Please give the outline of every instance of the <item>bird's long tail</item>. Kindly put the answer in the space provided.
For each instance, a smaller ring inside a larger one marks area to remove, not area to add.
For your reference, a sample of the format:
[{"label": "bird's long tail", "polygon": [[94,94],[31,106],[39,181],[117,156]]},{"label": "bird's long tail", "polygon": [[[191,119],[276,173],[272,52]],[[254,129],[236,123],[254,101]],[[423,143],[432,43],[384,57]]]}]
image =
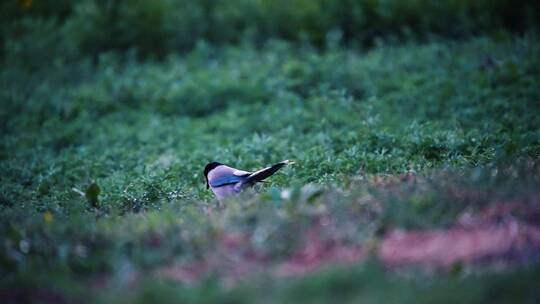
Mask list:
[{"label": "bird's long tail", "polygon": [[257,171],[248,176],[246,180],[245,179],[244,184],[252,184],[258,182],[260,182],[272,175],[280,169],[286,165],[293,164],[295,163],[289,160],[285,160],[283,161],[275,164],[271,166]]}]

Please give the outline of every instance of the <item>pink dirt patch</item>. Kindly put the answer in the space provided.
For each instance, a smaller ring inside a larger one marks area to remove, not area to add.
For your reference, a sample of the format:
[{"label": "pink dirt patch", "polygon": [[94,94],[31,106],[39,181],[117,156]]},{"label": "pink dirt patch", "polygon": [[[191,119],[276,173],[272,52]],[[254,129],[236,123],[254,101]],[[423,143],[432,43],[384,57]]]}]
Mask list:
[{"label": "pink dirt patch", "polygon": [[251,247],[248,235],[237,233],[227,233],[222,235],[215,249],[203,257],[201,261],[166,266],[159,269],[156,274],[157,276],[189,284],[199,281],[201,278],[210,273],[216,274],[226,282],[233,282],[245,276],[250,273],[257,271],[265,263],[265,256]]},{"label": "pink dirt patch", "polygon": [[310,273],[331,265],[359,263],[363,262],[373,251],[384,264],[390,268],[413,265],[424,266],[428,268],[448,268],[456,264],[491,263],[495,262],[504,264],[540,257],[540,225],[538,225],[539,204],[500,203],[476,213],[465,212],[452,228],[446,230],[414,231],[394,230],[384,236],[375,251],[365,244],[353,244],[342,241],[339,234],[330,233],[331,219],[328,215],[313,220],[311,227],[302,233],[298,249],[289,256],[280,261],[273,260],[263,252],[253,247],[250,234],[227,232],[222,234],[213,250],[208,251],[199,261],[166,266],[156,272],[157,276],[185,283],[195,283],[208,274],[217,275],[227,286],[256,273],[265,273],[280,277],[298,276]]},{"label": "pink dirt patch", "polygon": [[361,246],[355,245],[349,245],[339,244],[335,242],[321,240],[318,229],[313,229],[308,232],[304,246],[288,260],[277,266],[275,273],[278,276],[289,276],[300,275],[317,270],[323,266],[330,264],[341,264],[358,262],[364,260],[367,256],[366,252]]},{"label": "pink dirt patch", "polygon": [[409,232],[395,231],[385,237],[378,250],[378,256],[387,266],[400,266],[414,264],[429,266],[449,267],[457,263],[468,263],[477,262],[488,259],[494,260],[503,259],[511,255],[519,255],[531,250],[537,251],[540,247],[540,227],[519,223],[514,219],[502,224],[468,229],[458,227],[443,231],[413,231]]},{"label": "pink dirt patch", "polygon": [[202,276],[205,273],[209,270],[207,264],[203,262],[196,263],[191,263],[180,265],[176,265],[164,267],[160,268],[156,273],[157,277],[164,278],[184,283],[189,284],[197,282]]},{"label": "pink dirt patch", "polygon": [[217,274],[226,284],[231,284],[254,273],[267,270],[277,276],[289,276],[300,275],[315,271],[327,265],[353,263],[361,261],[368,256],[362,246],[341,244],[334,240],[323,240],[320,236],[321,226],[317,225],[306,233],[303,245],[299,250],[290,257],[281,262],[269,262],[267,257],[262,253],[252,248],[249,237],[245,235],[229,233],[222,236],[216,250],[210,253],[199,262],[186,263],[178,265],[169,265],[158,270],[156,275],[160,277],[189,284],[199,281],[205,275],[211,273]]}]

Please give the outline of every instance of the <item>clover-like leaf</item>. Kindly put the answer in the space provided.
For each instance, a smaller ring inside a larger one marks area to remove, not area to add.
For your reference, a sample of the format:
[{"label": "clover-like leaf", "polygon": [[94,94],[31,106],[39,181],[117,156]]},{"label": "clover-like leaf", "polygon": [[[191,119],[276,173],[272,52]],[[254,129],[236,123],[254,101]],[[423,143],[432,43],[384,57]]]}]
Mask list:
[{"label": "clover-like leaf", "polygon": [[86,190],[85,195],[86,199],[89,201],[92,206],[93,207],[97,207],[98,201],[98,197],[100,193],[100,188],[97,184],[96,182],[92,182],[88,187]]}]

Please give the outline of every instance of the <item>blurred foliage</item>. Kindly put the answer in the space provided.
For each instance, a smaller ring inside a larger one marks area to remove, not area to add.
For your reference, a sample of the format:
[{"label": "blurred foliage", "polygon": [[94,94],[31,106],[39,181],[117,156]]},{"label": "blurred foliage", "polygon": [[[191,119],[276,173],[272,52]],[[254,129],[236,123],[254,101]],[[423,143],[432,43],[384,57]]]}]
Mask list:
[{"label": "blurred foliage", "polygon": [[[67,44],[63,48],[76,48],[80,54],[97,57],[100,53],[113,50],[124,51],[135,48],[141,56],[162,57],[167,53],[189,50],[202,40],[213,44],[226,44],[248,41],[259,43],[275,38],[312,44],[318,46],[339,43],[355,46],[370,46],[380,41],[424,40],[436,36],[457,38],[504,29],[521,32],[538,27],[540,6],[537,1],[481,0],[446,0],[442,1],[426,0],[403,1],[397,0],[336,1],[324,0],[240,0],[226,1],[204,0],[159,0],[153,1],[135,0],[131,1],[115,0],[54,1],[38,0],[7,0],[1,6],[3,49],[8,60],[12,60],[12,56],[20,56],[12,46],[13,43],[22,43],[22,49],[33,43],[49,46],[48,50],[28,51],[35,56],[44,51],[65,57],[64,53],[58,50],[58,44]],[[42,31],[41,23],[53,24],[42,43],[37,32]],[[55,35],[62,37],[53,41],[46,38]]]},{"label": "blurred foliage", "polygon": [[99,299],[105,303],[144,303],[158,299],[164,303],[175,303],[179,301],[189,303],[313,303],[443,303],[465,302],[470,303],[507,303],[511,302],[522,303],[533,303],[540,299],[535,291],[535,283],[540,277],[540,270],[536,267],[503,273],[462,278],[457,275],[443,275],[435,277],[420,277],[415,280],[397,276],[389,277],[378,263],[371,262],[364,266],[349,267],[327,270],[307,278],[295,279],[286,279],[280,282],[270,283],[264,278],[252,278],[249,284],[243,284],[230,289],[220,289],[212,280],[195,287],[180,287],[176,284],[166,281],[146,281],[143,288],[136,290],[126,290],[121,296],[112,292]]}]

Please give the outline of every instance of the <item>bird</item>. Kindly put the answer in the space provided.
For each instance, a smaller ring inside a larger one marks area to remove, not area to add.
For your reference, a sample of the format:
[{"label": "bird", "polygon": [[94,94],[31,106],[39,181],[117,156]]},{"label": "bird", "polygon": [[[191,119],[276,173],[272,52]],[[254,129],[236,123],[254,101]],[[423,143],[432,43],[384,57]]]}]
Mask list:
[{"label": "bird", "polygon": [[284,160],[273,165],[254,172],[251,172],[237,169],[215,161],[209,163],[205,166],[204,171],[206,182],[206,189],[210,188],[218,200],[221,201],[232,195],[236,194],[258,182],[261,182],[272,175],[286,165],[295,163],[289,160]]}]

